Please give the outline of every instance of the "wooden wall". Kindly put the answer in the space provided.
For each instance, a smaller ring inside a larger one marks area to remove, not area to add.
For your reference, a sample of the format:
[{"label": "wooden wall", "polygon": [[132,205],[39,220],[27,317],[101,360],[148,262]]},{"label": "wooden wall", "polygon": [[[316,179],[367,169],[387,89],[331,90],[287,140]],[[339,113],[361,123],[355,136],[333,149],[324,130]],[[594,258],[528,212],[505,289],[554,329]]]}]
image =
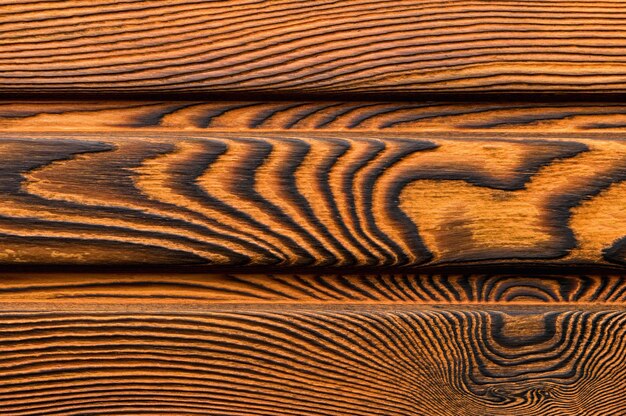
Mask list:
[{"label": "wooden wall", "polygon": [[141,415],[290,416],[591,416],[626,415],[626,99],[626,8],[622,2],[560,1],[207,0],[39,1],[14,0],[0,3],[0,416],[123,416]]}]

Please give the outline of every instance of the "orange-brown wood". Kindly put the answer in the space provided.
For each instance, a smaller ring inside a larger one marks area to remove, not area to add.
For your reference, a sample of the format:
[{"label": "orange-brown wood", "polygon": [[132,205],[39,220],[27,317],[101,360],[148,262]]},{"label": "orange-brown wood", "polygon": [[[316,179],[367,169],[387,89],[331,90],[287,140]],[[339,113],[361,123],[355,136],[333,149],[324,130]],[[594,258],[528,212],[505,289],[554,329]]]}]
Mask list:
[{"label": "orange-brown wood", "polygon": [[[527,105],[368,103],[149,102],[0,103],[0,152],[4,157],[0,215],[0,262],[6,264],[125,265],[129,264],[270,267],[410,267],[513,263],[620,266],[626,261],[624,245],[626,146],[619,131],[622,107],[618,104]],[[565,119],[571,128],[562,128]]]},{"label": "orange-brown wood", "polygon": [[371,305],[310,307],[281,305],[228,307],[203,312],[175,309],[164,304],[158,312],[125,311],[119,307],[102,311],[3,312],[0,318],[0,415],[186,415],[209,414],[232,415],[366,415],[379,414],[415,416],[535,415],[562,416],[620,414],[625,395],[625,313],[623,308],[578,306],[467,307],[450,305],[444,307]]},{"label": "orange-brown wood", "polygon": [[464,102],[388,102],[366,101],[351,102],[331,101],[119,101],[100,100],[70,101],[32,100],[28,101],[0,101],[0,130],[9,132],[46,132],[59,131],[68,132],[157,131],[165,133],[184,132],[233,132],[261,131],[294,132],[305,131],[342,133],[347,132],[359,133],[378,132],[415,134],[424,132],[459,133],[487,133],[496,138],[511,133],[527,133],[535,137],[580,133],[626,133],[626,104],[618,102],[584,101],[544,102],[534,101]]},{"label": "orange-brown wood", "polygon": [[249,415],[604,415],[619,412],[624,390],[624,327],[626,295],[622,219],[626,146],[621,134],[621,104],[513,104],[330,102],[1,102],[0,103],[0,249],[4,271],[0,276],[0,415],[191,415],[196,414]]},{"label": "orange-brown wood", "polygon": [[[525,414],[574,415],[586,410],[599,415],[615,408],[614,400],[622,400],[623,348],[623,314],[612,312],[535,312],[533,316],[511,316],[482,310],[410,311],[361,310],[361,314],[339,309],[322,311],[288,310],[281,311],[233,311],[203,314],[129,314],[15,313],[2,316],[2,340],[1,415],[61,414],[66,415],[145,414],[302,415],[319,414],[368,415],[382,413],[404,415],[474,415],[483,412],[508,416],[520,408]],[[590,384],[596,373],[610,369],[616,378],[604,378]],[[520,328],[528,334],[524,342],[515,338]],[[608,337],[598,329],[605,327],[613,329]],[[546,347],[559,353],[546,356]],[[582,334],[574,329],[588,327]],[[581,343],[570,343],[572,336]]]},{"label": "orange-brown wood", "polygon": [[626,269],[626,105],[619,94],[626,91],[626,8],[622,2],[349,0],[297,1],[111,0],[15,1],[0,3],[0,97],[0,143],[0,416],[218,415],[223,416],[483,416],[602,416],[626,414]]},{"label": "orange-brown wood", "polygon": [[364,305],[386,305],[390,307],[419,307],[426,305],[492,306],[496,308],[504,306],[543,306],[618,307],[626,306],[626,281],[623,275],[617,273],[589,275],[559,270],[538,274],[521,271],[515,274],[498,274],[493,272],[434,274],[319,274],[184,273],[158,272],[145,270],[108,272],[72,272],[69,267],[65,272],[46,273],[38,272],[0,274],[0,310],[61,311],[73,310],[92,311],[144,311],[157,312],[162,310],[203,311],[219,310],[233,306],[279,308],[283,305],[326,307]]},{"label": "orange-brown wood", "polygon": [[619,414],[624,397],[626,292],[623,275],[546,274],[542,275],[455,274],[439,275],[184,274],[111,272],[107,273],[3,273],[0,278],[0,415],[189,415],[204,414],[307,415],[314,414],[361,415],[382,414],[395,415],[592,415]]},{"label": "orange-brown wood", "polygon": [[622,92],[626,90],[625,24],[626,8],[621,1],[422,1],[418,0],[228,1],[167,0],[145,1],[76,0],[59,2],[4,1],[0,8],[0,92],[93,92],[227,92],[314,93],[546,91]]}]

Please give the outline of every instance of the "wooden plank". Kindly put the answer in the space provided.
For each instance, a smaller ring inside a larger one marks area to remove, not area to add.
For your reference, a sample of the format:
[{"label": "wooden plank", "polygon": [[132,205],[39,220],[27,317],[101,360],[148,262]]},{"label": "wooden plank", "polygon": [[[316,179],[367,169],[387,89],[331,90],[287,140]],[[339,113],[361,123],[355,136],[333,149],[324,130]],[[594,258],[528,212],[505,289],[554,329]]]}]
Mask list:
[{"label": "wooden plank", "polygon": [[526,133],[539,136],[551,134],[626,132],[626,104],[618,102],[593,102],[587,101],[565,102],[445,102],[411,102],[263,101],[65,101],[13,101],[0,101],[0,129],[4,131],[21,132],[28,131],[101,132],[146,130],[164,132],[251,131],[380,132],[397,133],[441,132],[446,133]]},{"label": "wooden plank", "polygon": [[381,305],[402,306],[437,305],[547,306],[567,305],[584,308],[595,306],[626,306],[626,280],[623,274],[573,274],[557,268],[553,273],[534,274],[527,272],[503,274],[493,273],[470,274],[466,268],[464,272],[445,274],[366,274],[323,274],[195,273],[173,273],[138,271],[98,272],[76,272],[69,268],[65,272],[45,273],[0,273],[0,310],[4,312],[15,311],[130,311],[159,313],[165,309],[175,311],[211,311],[225,307],[237,306],[245,310],[265,305],[269,308],[280,308],[284,306],[316,306],[333,308],[338,305]]},{"label": "wooden plank", "polygon": [[626,144],[622,135],[625,106],[618,104],[525,104],[394,103],[120,102],[7,102],[0,104],[0,153],[3,159],[0,182],[0,263],[4,265],[179,265],[263,267],[415,267],[510,263],[558,265],[622,266],[626,261],[625,192]]},{"label": "wooden plank", "polygon": [[5,1],[0,7],[0,92],[132,93],[159,92],[383,93],[504,91],[509,92],[626,92],[626,36],[626,8],[621,1],[474,1],[368,0],[278,1],[124,0],[73,0],[69,1]]},{"label": "wooden plank", "polygon": [[626,399],[626,335],[626,314],[622,308],[471,307],[389,307],[361,305],[355,309],[342,306],[318,308],[312,307],[248,308],[244,311],[223,306],[221,310],[202,313],[173,313],[165,307],[160,313],[89,312],[4,312],[0,318],[0,415],[206,415],[398,415],[508,416],[512,414],[560,416],[621,414],[621,405]]},{"label": "wooden plank", "polygon": [[0,278],[0,416],[50,415],[302,415],[452,415],[457,416],[531,414],[551,415],[609,414],[626,398],[623,383],[626,378],[626,280],[622,275],[524,274],[428,275],[197,274],[125,273],[1,273]]}]

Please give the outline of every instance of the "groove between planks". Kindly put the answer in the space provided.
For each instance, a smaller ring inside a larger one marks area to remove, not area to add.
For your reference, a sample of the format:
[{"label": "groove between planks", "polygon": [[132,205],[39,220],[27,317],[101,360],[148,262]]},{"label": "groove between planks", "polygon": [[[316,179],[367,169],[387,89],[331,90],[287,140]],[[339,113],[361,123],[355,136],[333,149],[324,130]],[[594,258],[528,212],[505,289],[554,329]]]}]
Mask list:
[{"label": "groove between planks", "polygon": [[624,92],[626,88],[625,38],[626,8],[622,2],[561,1],[386,1],[382,0],[256,1],[137,0],[120,2],[75,0],[62,2],[9,2],[0,6],[0,92],[227,92],[342,93],[481,92],[548,91]]}]

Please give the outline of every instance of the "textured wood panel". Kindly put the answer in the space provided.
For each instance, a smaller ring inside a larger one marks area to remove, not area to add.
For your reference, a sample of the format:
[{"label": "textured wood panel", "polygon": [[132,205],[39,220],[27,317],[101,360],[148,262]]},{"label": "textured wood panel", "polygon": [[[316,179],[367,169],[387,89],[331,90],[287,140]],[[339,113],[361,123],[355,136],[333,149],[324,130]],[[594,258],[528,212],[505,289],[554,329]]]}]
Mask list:
[{"label": "textured wood panel", "polygon": [[[512,1],[220,0],[16,1],[0,3],[0,96],[39,95],[49,101],[0,101],[0,416],[52,415],[391,416],[623,415],[626,398],[626,140],[626,107],[618,94],[626,91],[626,6],[620,2]],[[416,102],[332,102],[327,94],[345,100],[412,99]],[[110,101],[111,97],[145,99],[164,101]],[[487,93],[473,103],[461,102],[477,93]],[[55,94],[78,101],[51,101]]]},{"label": "textured wood panel", "polygon": [[626,8],[621,1],[425,1],[343,0],[271,1],[123,0],[21,1],[4,1],[0,8],[0,92],[179,92],[183,91],[324,93],[353,92],[564,91],[626,91],[625,25]]},{"label": "textured wood panel", "polygon": [[404,415],[595,415],[620,414],[626,376],[625,281],[622,275],[402,275],[169,274],[120,272],[116,273],[2,273],[0,281],[0,415],[201,415]]},{"label": "textured wood panel", "polygon": [[0,415],[208,415],[387,415],[422,416],[440,415],[463,416],[490,415],[620,415],[626,396],[626,341],[626,315],[623,310],[607,309],[476,308],[470,309],[449,307],[443,310],[414,307],[390,309],[360,306],[357,310],[339,306],[322,310],[301,308],[228,310],[200,313],[172,314],[165,309],[160,313],[3,313],[0,319]]},{"label": "textured wood panel", "polygon": [[424,305],[533,305],[556,306],[564,304],[626,306],[626,279],[620,274],[589,275],[573,274],[557,269],[553,273],[535,274],[524,272],[513,274],[476,273],[438,274],[318,274],[182,273],[133,272],[123,271],[104,273],[72,272],[71,268],[64,272],[52,273],[0,273],[0,309],[4,311],[13,310],[58,310],[65,311],[78,309],[162,311],[163,306],[185,310],[210,310],[227,305],[239,305],[243,307],[291,305],[317,305],[332,308],[339,304],[346,305],[379,304],[407,306]]},{"label": "textured wood panel", "polygon": [[626,142],[619,137],[574,135],[550,138],[529,135],[499,137],[448,133],[421,133],[417,130],[409,134],[288,132],[255,133],[131,132],[81,134],[71,133],[0,133],[1,172],[0,187],[0,262],[4,264],[160,264],[295,267],[324,266],[331,267],[448,265],[471,262],[481,264],[504,261],[561,264],[622,265],[625,261],[625,206]]},{"label": "textured wood panel", "polygon": [[362,132],[414,133],[429,132],[456,133],[528,133],[538,137],[548,134],[626,132],[626,104],[618,102],[473,102],[404,102],[264,101],[260,102],[242,101],[98,101],[0,101],[0,130],[5,131],[52,131],[81,132],[140,131],[147,130],[164,132],[249,131],[261,130],[268,131]]}]

